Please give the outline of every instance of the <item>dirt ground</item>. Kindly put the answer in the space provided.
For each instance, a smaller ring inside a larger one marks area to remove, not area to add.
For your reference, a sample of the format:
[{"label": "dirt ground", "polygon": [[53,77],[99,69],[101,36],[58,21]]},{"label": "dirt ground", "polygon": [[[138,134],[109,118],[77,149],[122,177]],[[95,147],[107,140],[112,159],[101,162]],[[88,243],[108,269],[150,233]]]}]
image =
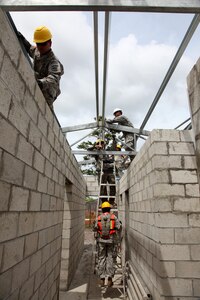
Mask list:
[{"label": "dirt ground", "polygon": [[62,300],[87,300],[85,299],[94,300],[99,300],[104,299],[111,300],[124,299],[122,285],[121,287],[122,276],[120,268],[117,269],[113,282],[115,282],[113,286],[108,288],[107,286],[103,287],[103,288],[99,286],[99,280],[95,272],[95,243],[94,234],[91,229],[86,228],[85,232],[85,236],[84,249],[83,254],[76,272],[68,291],[66,292],[61,291],[59,299]]}]

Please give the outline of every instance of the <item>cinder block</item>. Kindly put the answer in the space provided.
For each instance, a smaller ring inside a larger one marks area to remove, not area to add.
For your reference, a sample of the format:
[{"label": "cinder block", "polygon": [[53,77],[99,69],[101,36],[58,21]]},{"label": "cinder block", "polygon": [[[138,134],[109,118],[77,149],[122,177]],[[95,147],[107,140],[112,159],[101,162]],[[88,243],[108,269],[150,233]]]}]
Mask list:
[{"label": "cinder block", "polygon": [[182,262],[178,261],[180,262],[176,262],[176,275],[177,277],[186,278],[200,278],[200,262]]},{"label": "cinder block", "polygon": [[22,212],[21,214],[20,212],[19,219],[19,225],[18,234],[19,236],[31,233],[32,231],[33,233],[34,221],[34,214],[30,212],[26,213],[27,212]]},{"label": "cinder block", "polygon": [[160,283],[160,293],[164,296],[172,296],[173,294],[174,298],[176,296],[184,295],[184,297],[189,296],[193,296],[192,280],[176,278],[165,278],[163,279],[161,278],[159,279]]},{"label": "cinder block", "polygon": [[25,282],[20,290],[20,294],[19,299],[31,299],[29,298],[33,295],[34,283],[34,276],[31,277]]},{"label": "cinder block", "polygon": [[19,185],[22,185],[23,175],[24,167],[24,163],[17,159],[13,156],[9,154],[4,152],[2,159],[4,163],[3,162],[3,166],[1,178],[2,179],[8,182]]},{"label": "cinder block", "polygon": [[41,209],[42,210],[46,210],[46,211],[50,210],[50,195],[42,194]]},{"label": "cinder block", "polygon": [[47,214],[48,213],[41,212],[37,212],[36,214],[35,212],[34,225],[34,231],[36,231],[46,228],[44,227],[48,227],[48,225],[46,225],[47,217],[46,218]]},{"label": "cinder block", "polygon": [[26,257],[34,253],[38,248],[38,232],[34,232],[36,233],[32,233],[26,236],[25,239],[24,258],[25,257]]},{"label": "cinder block", "polygon": [[200,293],[200,279],[194,279],[193,281],[194,295],[195,296],[199,297]]},{"label": "cinder block", "polygon": [[181,170],[170,170],[171,179],[172,183],[197,183],[197,174],[195,169],[195,171]]},{"label": "cinder block", "polygon": [[41,261],[42,255],[41,249],[40,251],[38,251],[34,254],[31,256],[30,261],[30,275],[31,275],[40,269],[41,265]]},{"label": "cinder block", "polygon": [[9,201],[10,194],[11,190],[11,185],[4,182],[1,182],[0,180],[0,192],[1,196],[0,207],[0,211],[8,211]]},{"label": "cinder block", "polygon": [[12,126],[4,119],[1,116],[0,119],[0,142],[1,148],[5,150],[14,155],[15,155],[16,148],[17,142],[18,133],[16,129]]},{"label": "cinder block", "polygon": [[41,173],[45,172],[44,171],[45,158],[36,150],[35,149],[33,164],[34,168],[38,170]]},{"label": "cinder block", "polygon": [[157,258],[153,258],[153,270],[161,277],[175,277],[175,262],[163,261],[158,260]]},{"label": "cinder block", "polygon": [[174,228],[157,228],[158,234],[158,240],[159,238],[158,242],[162,244],[173,244],[174,242]]},{"label": "cinder block", "polygon": [[[11,93],[9,89],[0,81],[1,98],[1,100],[0,113],[6,118],[8,117],[9,109],[11,101]],[[2,54],[1,50],[1,46],[0,49],[0,61],[2,62],[1,54]]]},{"label": "cinder block", "polygon": [[0,229],[1,227],[0,234],[0,240],[1,242],[6,241],[10,239],[12,239],[16,237],[17,236],[18,218],[18,213],[0,213]]},{"label": "cinder block", "polygon": [[14,187],[13,185],[12,190],[10,205],[10,211],[27,211],[28,205],[29,191],[25,189],[15,186]]},{"label": "cinder block", "polygon": [[185,212],[200,212],[200,202],[199,198],[175,198],[174,201],[174,211]]},{"label": "cinder block", "polygon": [[175,243],[184,244],[200,244],[200,228],[176,228],[175,231]]},{"label": "cinder block", "polygon": [[148,151],[149,157],[150,158],[155,155],[168,155],[167,142],[167,141],[165,142],[154,142],[150,147]]},{"label": "cinder block", "polygon": [[179,132],[180,136],[180,140],[183,142],[193,142],[193,135],[192,130],[180,130]]},{"label": "cinder block", "polygon": [[23,183],[24,187],[30,188],[31,189],[36,190],[38,177],[38,172],[36,171],[32,168],[26,165],[25,168],[24,179]]},{"label": "cinder block", "polygon": [[11,291],[12,277],[12,269],[7,270],[9,271],[0,274],[0,299],[5,299],[9,296]]},{"label": "cinder block", "polygon": [[45,266],[45,264],[41,266],[38,270],[35,275],[35,280],[34,291],[36,291],[41,284],[45,279],[46,275]]},{"label": "cinder block", "polygon": [[48,136],[47,134],[48,141],[53,148],[55,148],[55,135],[51,127],[49,125],[48,130]]},{"label": "cinder block", "polygon": [[172,212],[173,208],[172,210],[172,203],[171,199],[166,197],[167,198],[161,198],[163,199],[156,198],[151,201],[151,206],[152,212]]},{"label": "cinder block", "polygon": [[23,99],[25,90],[25,85],[21,78],[20,77],[17,71],[14,67],[12,63],[7,55],[4,55],[4,57],[1,70],[1,77],[2,77],[4,82],[9,86],[9,90],[10,89],[17,100],[20,101]]},{"label": "cinder block", "polygon": [[196,171],[197,167],[196,156],[184,156],[184,168],[189,170],[191,169],[195,169]]},{"label": "cinder block", "polygon": [[191,143],[178,142],[180,143],[176,142],[170,142],[169,145],[169,154],[172,155],[177,155],[175,154],[179,155],[183,154],[184,155],[193,155],[195,154],[194,149],[194,145],[191,141]]},{"label": "cinder block", "polygon": [[7,270],[21,261],[22,261],[23,257],[24,247],[24,238],[20,238],[7,242],[4,246],[4,254],[2,264],[2,268],[1,272],[3,272]]},{"label": "cinder block", "polygon": [[48,290],[48,277],[41,285],[39,288],[39,299],[44,299],[46,294],[47,294]]},{"label": "cinder block", "polygon": [[154,186],[153,185],[153,189],[154,197],[173,196],[185,196],[185,192],[184,185],[178,184],[158,184]]},{"label": "cinder block", "polygon": [[41,193],[33,192],[31,192],[30,195],[29,210],[30,211],[40,211],[41,203],[41,195],[42,197]]},{"label": "cinder block", "polygon": [[38,149],[40,150],[42,135],[40,131],[36,125],[31,121],[30,122],[29,136],[28,136],[30,143]]},{"label": "cinder block", "polygon": [[163,213],[156,213],[155,216],[155,225],[158,227],[188,227],[188,225],[187,214]]},{"label": "cinder block", "polygon": [[36,81],[33,70],[30,65],[31,64],[27,63],[27,59],[24,54],[23,54],[21,50],[20,56],[18,64],[18,71],[21,76],[23,79],[26,85],[27,87],[28,85],[28,89],[26,89],[25,99],[24,100],[26,101],[27,94],[27,90],[30,90],[32,93],[35,89]]},{"label": "cinder block", "polygon": [[157,155],[152,158],[152,168],[155,169],[166,169],[175,168],[182,169],[181,158],[181,156],[173,156],[175,155],[165,156]]},{"label": "cinder block", "polygon": [[47,186],[48,178],[45,176],[39,173],[38,181],[38,185],[37,189],[39,192],[46,193],[47,191]]},{"label": "cinder block", "polygon": [[190,259],[190,255],[189,246],[187,245],[160,245],[157,249],[157,258],[163,261],[167,260],[170,261],[177,261],[182,260],[186,261]]},{"label": "cinder block", "polygon": [[[16,288],[21,287],[22,284],[28,279],[29,275],[29,265],[30,263],[29,258],[26,258],[26,259],[22,261],[14,267],[13,271],[12,284],[12,290],[13,292]],[[19,275],[20,273],[20,277]]]},{"label": "cinder block", "polygon": [[46,158],[45,163],[45,175],[50,178],[52,178],[53,167],[52,163],[48,160]]},{"label": "cinder block", "polygon": [[196,197],[200,197],[199,184],[186,184],[186,196]]},{"label": "cinder block", "polygon": [[150,136],[151,144],[155,141],[161,142],[165,141],[163,142],[169,141],[167,142],[174,141],[180,141],[180,139],[179,132],[176,130],[169,130],[155,129],[151,132]]},{"label": "cinder block", "polygon": [[1,66],[3,61],[3,57],[5,53],[4,54],[4,50],[1,44],[0,49],[0,62],[1,60],[0,68],[1,70]]},{"label": "cinder block", "polygon": [[192,245],[190,246],[191,248],[191,256],[192,260],[199,260],[200,262],[200,245]]},{"label": "cinder block", "polygon": [[39,112],[38,123],[38,127],[45,137],[46,136],[47,136],[48,123],[47,122],[43,115],[42,116],[41,112]]},{"label": "cinder block", "polygon": [[42,253],[42,264],[46,262],[50,257],[50,251],[51,249],[50,244],[47,244],[46,246],[41,249]]},{"label": "cinder block", "polygon": [[50,153],[50,145],[46,139],[46,137],[42,137],[41,148],[41,154],[48,159],[49,159]]},{"label": "cinder block", "polygon": [[[200,213],[192,213],[194,214],[190,214],[189,217],[189,225],[193,227],[200,227]],[[198,209],[200,205],[200,204],[199,204]],[[200,231],[200,228],[199,229]]]}]

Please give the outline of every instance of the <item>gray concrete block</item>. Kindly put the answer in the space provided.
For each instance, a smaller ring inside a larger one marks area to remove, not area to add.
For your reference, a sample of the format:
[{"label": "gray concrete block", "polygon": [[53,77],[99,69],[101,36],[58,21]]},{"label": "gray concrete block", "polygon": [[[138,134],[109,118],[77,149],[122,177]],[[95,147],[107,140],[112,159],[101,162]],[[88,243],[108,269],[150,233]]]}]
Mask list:
[{"label": "gray concrete block", "polygon": [[0,211],[8,211],[9,205],[9,201],[11,190],[11,185],[4,182],[0,181],[0,192],[1,196],[0,207]]},{"label": "gray concrete block", "polygon": [[36,190],[37,186],[38,176],[38,172],[36,171],[32,168],[26,165],[25,168],[24,179],[23,183],[24,187],[29,188],[35,190]]},{"label": "gray concrete block", "polygon": [[12,211],[27,211],[28,207],[29,190],[24,189],[19,187],[13,186],[12,191],[10,203],[10,207],[9,210]]},{"label": "gray concrete block", "polygon": [[[2,115],[6,118],[8,117],[9,110],[11,101],[11,93],[7,87],[0,81],[1,98],[1,102],[0,111]],[[1,47],[0,49],[0,57],[1,57]],[[2,61],[1,58],[0,58],[0,61]]]},{"label": "gray concrete block", "polygon": [[25,257],[29,256],[34,253],[35,253],[38,248],[39,248],[38,243],[38,232],[34,232],[36,233],[32,233],[28,235],[26,235],[25,239],[24,256]]},{"label": "gray concrete block", "polygon": [[15,265],[21,261],[22,261],[23,257],[24,249],[24,238],[20,238],[13,240],[6,243],[4,247],[4,254],[2,263],[2,267],[1,272],[3,272],[7,270]]},{"label": "gray concrete block", "polygon": [[17,184],[18,185],[22,185],[24,168],[24,163],[17,159],[13,156],[8,154],[9,153],[4,152],[3,157],[3,167],[1,176],[1,179],[9,183]]},{"label": "gray concrete block", "polygon": [[9,240],[17,237],[18,220],[19,216],[18,213],[10,213],[6,212],[8,213],[1,213],[0,216],[0,229],[1,227],[0,234],[0,240],[1,242]]}]

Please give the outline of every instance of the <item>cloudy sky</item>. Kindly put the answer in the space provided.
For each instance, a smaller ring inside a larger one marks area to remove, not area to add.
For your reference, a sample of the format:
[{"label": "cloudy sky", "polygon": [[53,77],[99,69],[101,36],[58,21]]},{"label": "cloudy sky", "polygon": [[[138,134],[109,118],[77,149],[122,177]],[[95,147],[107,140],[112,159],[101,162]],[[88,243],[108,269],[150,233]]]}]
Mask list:
[{"label": "cloudy sky", "polygon": [[[194,16],[190,14],[135,13],[113,12],[111,16],[109,40],[109,50],[105,115],[112,118],[112,112],[115,107],[122,108],[124,113],[132,122],[136,128],[140,127],[180,44]],[[54,104],[55,112],[62,127],[94,122],[96,113],[94,59],[93,28],[93,12],[13,12],[11,15],[18,30],[32,43],[33,32],[36,27],[42,25],[49,27],[53,35],[53,51],[63,64],[66,72],[61,78],[61,94]],[[189,117],[189,111],[186,78],[189,72],[198,59],[200,51],[200,30],[197,28],[182,58],[152,115],[145,127],[146,131],[156,128],[174,128]],[[103,61],[104,23],[104,15],[102,11],[99,15],[99,70],[100,102],[102,102]],[[87,130],[68,134],[68,141],[72,143],[85,135]]]}]

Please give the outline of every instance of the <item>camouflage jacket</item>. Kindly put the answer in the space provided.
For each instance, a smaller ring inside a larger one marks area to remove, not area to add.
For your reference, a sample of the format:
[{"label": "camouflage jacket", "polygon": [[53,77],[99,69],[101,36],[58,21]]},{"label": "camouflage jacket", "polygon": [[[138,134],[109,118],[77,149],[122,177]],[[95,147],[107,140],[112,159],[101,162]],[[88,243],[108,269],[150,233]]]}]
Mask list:
[{"label": "camouflage jacket", "polygon": [[60,79],[63,74],[64,74],[64,70],[63,66],[58,59],[57,59],[52,50],[51,50],[47,53],[41,56],[40,55],[39,51],[33,46],[32,45],[29,51],[30,56],[33,58],[33,67],[35,72],[35,76],[37,80],[38,82],[38,80],[42,83],[40,86],[45,98],[50,105],[52,105],[52,104],[60,93]]}]

